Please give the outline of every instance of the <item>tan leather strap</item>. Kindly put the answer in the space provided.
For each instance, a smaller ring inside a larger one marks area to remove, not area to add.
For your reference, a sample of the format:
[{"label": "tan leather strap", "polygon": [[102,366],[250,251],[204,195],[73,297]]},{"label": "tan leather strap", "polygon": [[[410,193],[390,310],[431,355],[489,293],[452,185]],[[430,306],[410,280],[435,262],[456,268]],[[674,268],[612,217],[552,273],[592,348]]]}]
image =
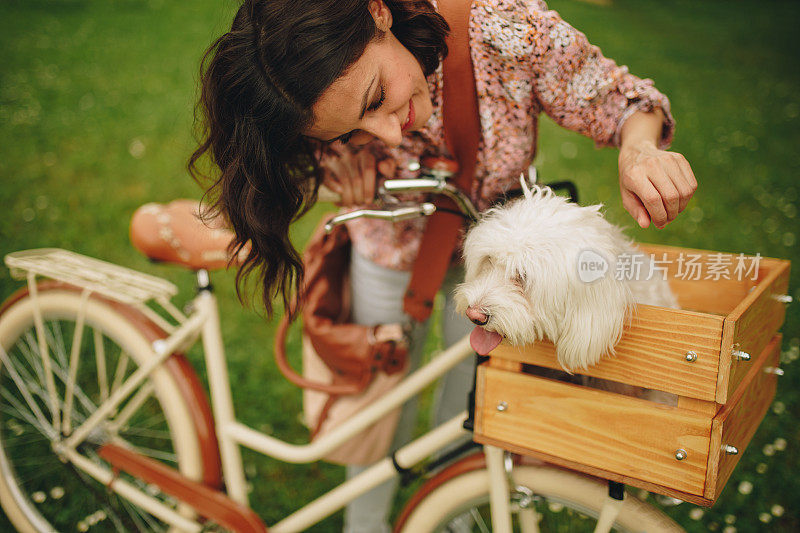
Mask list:
[{"label": "tan leather strap", "polygon": [[[299,387],[322,392],[333,396],[359,394],[365,390],[373,376],[367,373],[362,374],[360,381],[356,382],[343,382],[325,383],[308,379],[293,369],[288,360],[286,349],[286,339],[288,330],[291,324],[291,317],[286,313],[282,318],[277,328],[274,347],[274,355],[278,368],[287,380]],[[292,306],[296,305],[296,300],[292,302]]]},{"label": "tan leather strap", "polygon": [[[475,82],[469,47],[469,16],[472,0],[439,0],[439,11],[448,23],[451,30],[448,39],[448,54],[443,63],[443,116],[445,140],[450,151],[458,162],[459,172],[455,180],[456,186],[468,193],[474,176],[480,133]],[[433,307],[433,298],[440,287],[449,267],[463,221],[459,216],[437,210],[428,220],[404,301],[404,311],[417,321],[423,321],[429,317]],[[443,198],[436,201],[437,207],[454,207],[452,201]]]}]

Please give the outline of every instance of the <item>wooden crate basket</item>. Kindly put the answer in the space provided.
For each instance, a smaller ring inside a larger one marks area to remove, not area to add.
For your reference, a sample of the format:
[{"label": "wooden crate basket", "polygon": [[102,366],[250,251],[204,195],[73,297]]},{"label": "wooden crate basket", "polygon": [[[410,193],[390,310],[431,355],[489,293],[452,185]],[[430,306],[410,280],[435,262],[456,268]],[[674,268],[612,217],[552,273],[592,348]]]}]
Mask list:
[{"label": "wooden crate basket", "polygon": [[[682,309],[672,309],[641,305],[617,346],[615,354],[580,374],[678,395],[677,405],[669,406],[630,396],[547,379],[525,371],[532,365],[560,370],[552,343],[544,342],[524,347],[498,346],[478,371],[475,440],[541,458],[560,465],[707,506],[713,505],[772,401],[776,389],[781,337],[777,332],[784,320],[790,265],[788,261],[662,246],[641,246],[663,267]],[[702,268],[687,277],[690,261]],[[727,279],[719,265],[729,264]],[[748,273],[733,271],[742,264]]]}]

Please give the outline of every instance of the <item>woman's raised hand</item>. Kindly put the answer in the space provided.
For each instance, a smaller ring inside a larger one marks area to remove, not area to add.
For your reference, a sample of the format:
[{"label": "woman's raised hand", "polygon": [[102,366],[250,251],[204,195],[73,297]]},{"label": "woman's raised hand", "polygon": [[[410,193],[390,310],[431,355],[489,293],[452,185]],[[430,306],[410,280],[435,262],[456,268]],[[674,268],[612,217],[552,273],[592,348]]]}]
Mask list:
[{"label": "woman's raised hand", "polygon": [[643,229],[652,222],[658,228],[662,228],[677,217],[685,208],[697,188],[697,182],[688,162],[681,154],[658,149],[653,142],[641,142],[624,147],[620,152],[619,162],[620,190],[624,207]]},{"label": "woman's raised hand", "polygon": [[386,159],[378,161],[373,153],[366,147],[353,149],[339,142],[334,142],[330,147],[321,164],[323,171],[323,185],[339,196],[340,200],[337,204],[345,207],[368,204],[375,200],[377,176],[393,177],[396,168],[396,162],[392,159]]},{"label": "woman's raised hand", "polygon": [[657,228],[662,228],[677,217],[685,208],[697,188],[697,181],[689,164],[682,154],[659,149],[656,143],[660,137],[664,116],[660,108],[652,112],[635,112],[622,126],[619,159],[619,181],[623,206],[642,228],[648,227],[651,221]]}]

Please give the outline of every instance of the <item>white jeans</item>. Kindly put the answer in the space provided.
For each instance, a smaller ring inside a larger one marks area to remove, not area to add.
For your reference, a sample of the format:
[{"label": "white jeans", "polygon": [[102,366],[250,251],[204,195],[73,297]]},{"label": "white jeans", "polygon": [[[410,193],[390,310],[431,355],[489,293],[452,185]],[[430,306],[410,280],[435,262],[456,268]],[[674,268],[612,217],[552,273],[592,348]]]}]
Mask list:
[{"label": "white jeans", "polygon": [[[403,312],[403,298],[410,276],[410,272],[397,271],[380,266],[354,252],[351,257],[350,272],[352,299],[352,317],[355,323],[370,325],[386,323],[406,322],[410,320]],[[393,479],[362,495],[347,506],[345,513],[344,531],[348,533],[376,533],[389,532],[388,515],[397,485],[397,479]],[[467,358],[440,380],[436,393],[434,409],[433,423],[438,426],[467,408],[467,397],[472,385],[474,358]],[[463,271],[459,268],[453,268],[448,272],[441,289],[445,295],[445,303],[442,313],[442,336],[446,348],[470,333],[474,325],[465,317],[456,314],[452,293],[455,285],[463,280]],[[392,446],[394,451],[411,439],[417,416],[417,400],[415,396],[404,405]],[[410,372],[418,368],[422,357],[430,324],[430,320],[414,326],[409,352]],[[367,468],[362,466],[347,466],[347,477],[351,478]]]}]

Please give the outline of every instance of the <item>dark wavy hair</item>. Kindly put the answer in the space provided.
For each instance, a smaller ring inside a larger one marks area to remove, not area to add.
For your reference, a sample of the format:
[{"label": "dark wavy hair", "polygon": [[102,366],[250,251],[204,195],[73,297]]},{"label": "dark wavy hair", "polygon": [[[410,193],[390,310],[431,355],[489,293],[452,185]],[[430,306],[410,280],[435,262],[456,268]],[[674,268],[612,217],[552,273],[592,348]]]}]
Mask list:
[{"label": "dark wavy hair", "polygon": [[[312,121],[312,107],[324,91],[361,56],[369,42],[379,34],[368,8],[369,0],[245,0],[237,11],[230,30],[215,41],[204,54],[200,70],[201,92],[195,111],[195,124],[199,145],[188,161],[188,170],[212,201],[206,217],[224,216],[237,236],[231,246],[232,255],[247,254],[236,275],[237,294],[242,302],[244,280],[257,271],[263,287],[262,299],[268,316],[273,316],[273,298],[282,297],[284,309],[288,311],[292,292],[300,289],[303,277],[302,257],[289,238],[289,224],[307,212],[315,201],[321,178],[318,161],[322,144],[301,134]],[[426,77],[433,72],[447,53],[445,41],[449,28],[428,0],[383,0],[392,13],[394,35],[418,60]],[[206,154],[212,163],[209,174],[200,170],[197,163]]]}]

